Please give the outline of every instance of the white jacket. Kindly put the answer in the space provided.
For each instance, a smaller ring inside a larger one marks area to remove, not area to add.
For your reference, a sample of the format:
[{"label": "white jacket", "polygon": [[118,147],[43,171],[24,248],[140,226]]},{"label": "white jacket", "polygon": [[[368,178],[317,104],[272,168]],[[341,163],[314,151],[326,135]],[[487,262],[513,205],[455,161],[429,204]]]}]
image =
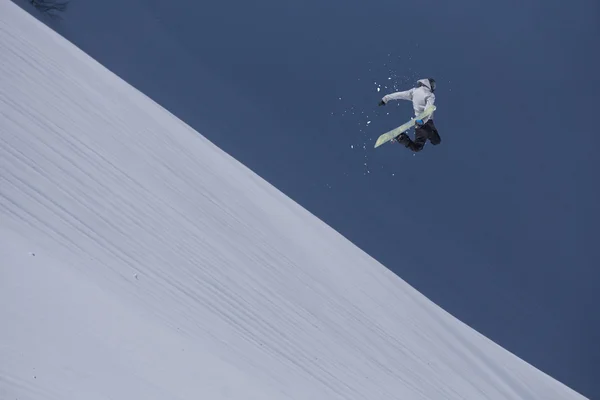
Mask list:
[{"label": "white jacket", "polygon": [[[391,100],[405,100],[412,101],[414,110],[416,116],[423,112],[427,107],[435,104],[435,96],[431,89],[430,84],[428,79],[422,79],[417,81],[423,85],[406,91],[392,93],[387,95],[382,98],[383,102],[386,103]],[[429,119],[433,119],[433,112],[430,116],[425,118],[423,122],[427,122]]]}]

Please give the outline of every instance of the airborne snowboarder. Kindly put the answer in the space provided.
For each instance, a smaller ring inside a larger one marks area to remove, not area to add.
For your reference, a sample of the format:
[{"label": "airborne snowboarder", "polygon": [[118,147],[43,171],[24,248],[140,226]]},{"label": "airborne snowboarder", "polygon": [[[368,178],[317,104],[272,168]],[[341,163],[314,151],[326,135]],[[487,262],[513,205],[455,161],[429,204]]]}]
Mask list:
[{"label": "airborne snowboarder", "polygon": [[[435,80],[431,78],[422,79],[417,82],[417,87],[404,91],[389,94],[383,97],[378,106],[384,106],[391,100],[405,100],[412,101],[415,114],[417,116],[423,112],[428,107],[434,105],[435,101],[435,96],[434,94],[436,86]],[[433,114],[421,120],[416,120],[415,135],[414,142],[404,131],[393,139],[414,152],[421,152],[428,139],[433,145],[437,145],[441,143],[441,139],[433,121]]]}]

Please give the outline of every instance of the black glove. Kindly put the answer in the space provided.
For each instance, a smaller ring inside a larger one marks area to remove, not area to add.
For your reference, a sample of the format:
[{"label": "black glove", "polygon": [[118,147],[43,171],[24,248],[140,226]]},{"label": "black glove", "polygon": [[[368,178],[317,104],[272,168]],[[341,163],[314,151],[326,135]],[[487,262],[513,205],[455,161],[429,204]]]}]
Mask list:
[{"label": "black glove", "polygon": [[378,106],[382,106],[386,105],[386,104],[382,99],[378,104]]}]

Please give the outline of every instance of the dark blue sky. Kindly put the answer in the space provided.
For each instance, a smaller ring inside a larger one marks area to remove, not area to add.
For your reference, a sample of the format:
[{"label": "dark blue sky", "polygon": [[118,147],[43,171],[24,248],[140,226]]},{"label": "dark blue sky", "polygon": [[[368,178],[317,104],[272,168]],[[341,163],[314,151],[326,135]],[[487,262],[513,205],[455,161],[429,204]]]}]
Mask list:
[{"label": "dark blue sky", "polygon": [[[596,0],[539,0],[488,2],[465,0],[459,2],[374,0],[241,1],[144,0],[89,2],[72,0],[70,10],[52,27],[347,237],[449,312],[520,357],[588,397],[600,398],[597,374],[600,357],[599,267],[600,183],[600,131],[595,123],[600,85],[600,3]],[[387,91],[377,92],[375,82],[395,84],[405,90],[424,77],[435,77],[438,84],[436,122],[443,141],[438,147],[428,145],[417,156],[393,143],[372,149],[378,135],[408,120],[412,109],[407,101],[379,108],[375,105]]]}]

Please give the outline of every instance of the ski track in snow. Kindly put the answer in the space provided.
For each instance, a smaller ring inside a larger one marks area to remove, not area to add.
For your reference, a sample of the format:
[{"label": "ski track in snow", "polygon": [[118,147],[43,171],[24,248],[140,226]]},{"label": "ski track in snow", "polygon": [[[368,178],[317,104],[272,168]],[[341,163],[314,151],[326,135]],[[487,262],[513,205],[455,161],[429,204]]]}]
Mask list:
[{"label": "ski track in snow", "polygon": [[0,399],[51,399],[387,399],[577,399],[583,397],[498,346],[450,316],[329,227],[135,89],[10,2],[0,0]]}]

